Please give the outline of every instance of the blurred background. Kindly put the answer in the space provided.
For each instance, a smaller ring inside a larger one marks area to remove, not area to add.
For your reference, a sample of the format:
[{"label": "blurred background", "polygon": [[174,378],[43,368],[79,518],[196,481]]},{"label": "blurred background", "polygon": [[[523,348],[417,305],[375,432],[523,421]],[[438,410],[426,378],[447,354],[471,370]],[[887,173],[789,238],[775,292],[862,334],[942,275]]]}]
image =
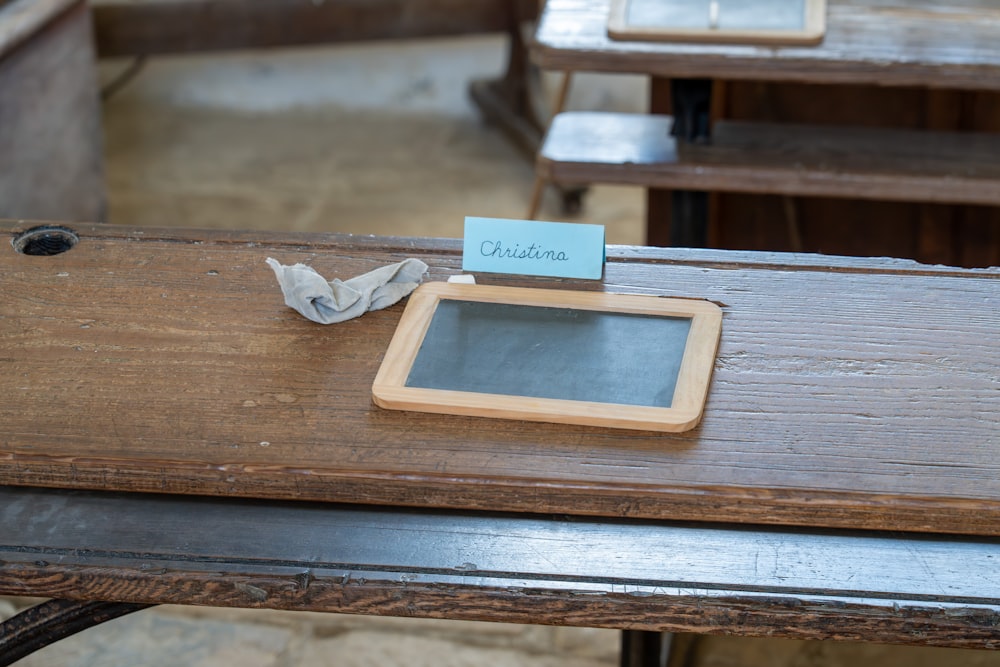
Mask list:
[{"label": "blurred background", "polygon": [[[533,164],[500,130],[486,122],[468,96],[471,81],[501,77],[507,59],[507,40],[502,34],[223,54],[150,59],[138,74],[103,103],[109,220],[123,224],[326,231],[387,235],[461,237],[465,215],[523,219],[527,210],[534,177]],[[607,225],[609,242],[634,244],[643,242],[643,193],[638,187],[597,185],[587,193],[584,209],[569,215],[554,192],[549,192],[538,215],[543,219],[587,221]],[[569,102],[580,109],[642,110],[647,92],[643,78],[589,75],[580,77]],[[132,60],[112,59],[101,62],[100,77],[106,87],[130,67]],[[534,75],[542,109],[558,84],[557,77]]]}]

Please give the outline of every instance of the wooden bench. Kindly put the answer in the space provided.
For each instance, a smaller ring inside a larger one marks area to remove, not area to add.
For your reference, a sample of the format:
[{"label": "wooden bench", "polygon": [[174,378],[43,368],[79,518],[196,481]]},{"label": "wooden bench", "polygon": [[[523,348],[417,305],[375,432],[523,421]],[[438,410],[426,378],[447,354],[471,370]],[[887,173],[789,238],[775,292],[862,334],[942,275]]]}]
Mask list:
[{"label": "wooden bench", "polygon": [[[10,486],[0,490],[0,594],[55,598],[40,620],[0,623],[0,659],[50,640],[74,617],[72,631],[151,604],[176,604],[625,629],[632,640],[663,632],[871,642],[1000,650],[1000,585],[995,574],[1000,547],[994,540],[865,532],[798,530],[487,512],[416,511],[387,507],[148,494],[106,493]],[[645,659],[623,654],[622,667],[662,664],[657,651]]]},{"label": "wooden bench", "polygon": [[678,141],[670,132],[673,120],[670,116],[597,112],[568,112],[555,116],[537,158],[538,173],[549,181],[564,184],[614,183],[656,188],[950,203],[1000,205],[1000,134],[963,133],[726,121],[716,123],[709,144]]}]

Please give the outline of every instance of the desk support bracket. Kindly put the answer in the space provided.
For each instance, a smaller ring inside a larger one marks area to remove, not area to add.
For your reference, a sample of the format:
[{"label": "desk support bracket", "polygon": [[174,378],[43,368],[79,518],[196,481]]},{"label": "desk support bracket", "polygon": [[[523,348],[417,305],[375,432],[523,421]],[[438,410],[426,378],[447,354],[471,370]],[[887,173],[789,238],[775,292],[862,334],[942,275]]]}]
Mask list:
[{"label": "desk support bracket", "polygon": [[0,667],[6,667],[40,649],[68,636],[113,619],[153,606],[148,604],[107,602],[83,602],[53,599],[27,609],[0,624]]},{"label": "desk support bracket", "polygon": [[[655,246],[690,247],[706,247],[708,242],[708,193],[701,191],[651,189],[647,190],[647,244]],[[711,112],[713,83],[711,79],[668,79],[652,76],[650,94],[650,112],[656,114],[671,114],[674,118],[670,134],[679,144],[706,144],[711,142]]]},{"label": "desk support bracket", "polygon": [[[681,143],[707,144],[711,141],[711,121],[712,79],[672,79],[670,83],[674,118],[671,134]],[[669,242],[672,247],[707,247],[708,193],[699,191],[674,190],[672,194],[670,237]]]}]

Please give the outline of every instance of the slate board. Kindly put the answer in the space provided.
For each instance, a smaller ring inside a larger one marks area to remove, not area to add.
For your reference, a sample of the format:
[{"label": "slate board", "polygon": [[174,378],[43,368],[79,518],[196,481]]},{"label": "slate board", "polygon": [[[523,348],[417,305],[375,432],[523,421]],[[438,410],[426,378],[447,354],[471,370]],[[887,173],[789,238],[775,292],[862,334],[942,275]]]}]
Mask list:
[{"label": "slate board", "polygon": [[788,44],[792,45],[815,44],[821,41],[825,32],[825,0],[613,0],[608,21],[609,36],[617,40],[686,41],[712,43],[736,43],[770,45]]}]

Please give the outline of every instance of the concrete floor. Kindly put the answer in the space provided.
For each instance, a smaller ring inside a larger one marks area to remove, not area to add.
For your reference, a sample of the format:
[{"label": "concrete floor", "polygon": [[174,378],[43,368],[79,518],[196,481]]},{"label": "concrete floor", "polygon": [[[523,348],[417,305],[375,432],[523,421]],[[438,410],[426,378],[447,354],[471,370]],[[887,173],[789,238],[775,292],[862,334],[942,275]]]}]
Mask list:
[{"label": "concrete floor", "polygon": [[[533,182],[533,166],[493,128],[485,127],[467,98],[467,84],[474,78],[498,76],[504,64],[505,44],[499,37],[489,37],[208,56],[156,59],[105,105],[110,221],[128,224],[326,231],[383,234],[460,237],[465,215],[524,218]],[[606,224],[610,243],[642,242],[643,194],[635,187],[592,187],[581,216],[565,216],[558,198],[550,192],[539,218],[584,221]],[[639,109],[645,105],[645,81],[638,77],[594,77],[579,81],[570,103],[578,108]],[[102,67],[106,81],[112,79],[127,63],[111,62]],[[551,78],[539,79],[540,91],[554,88]]]},{"label": "concrete floor", "polygon": [[[340,231],[353,233],[461,237],[464,216],[524,217],[533,179],[532,166],[510,147],[496,130],[482,124],[465,97],[469,79],[498,75],[504,60],[504,41],[489,37],[155,60],[105,104],[110,222],[132,225]],[[461,667],[477,665],[536,667],[608,667],[617,664],[618,633],[603,630],[263,611],[160,607],[120,619],[51,646],[20,663],[26,667],[146,666],[151,667],[351,667],[355,665]],[[1000,655],[985,652],[903,648],[864,644],[709,638],[699,647],[692,664],[708,667],[1000,666]],[[551,192],[539,217],[606,224],[609,243],[641,243],[643,236],[643,194],[635,188],[592,187],[578,216],[566,216]],[[645,107],[645,82],[640,78],[581,76],[576,82],[569,108],[639,110]],[[0,598],[0,620],[33,601]],[[112,80],[128,63],[112,62],[102,65],[104,82]],[[554,81],[543,76],[540,89],[550,91]]]}]

